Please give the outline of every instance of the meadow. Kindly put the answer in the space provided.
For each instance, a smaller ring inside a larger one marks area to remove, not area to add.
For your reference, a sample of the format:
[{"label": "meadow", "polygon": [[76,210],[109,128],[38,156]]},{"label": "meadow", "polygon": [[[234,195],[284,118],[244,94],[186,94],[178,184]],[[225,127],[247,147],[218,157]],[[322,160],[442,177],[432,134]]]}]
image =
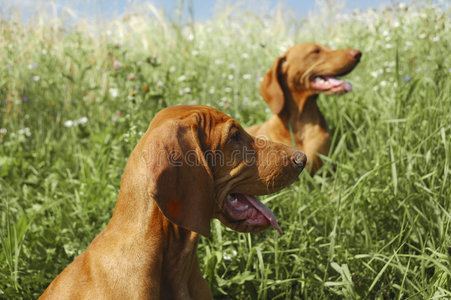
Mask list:
[{"label": "meadow", "polygon": [[287,11],[258,11],[244,7],[225,7],[213,19],[201,22],[169,20],[149,4],[133,8],[123,16],[108,20],[78,19],[76,23],[68,21],[72,12],[64,9],[58,16],[42,12],[24,23],[14,11],[1,10],[0,24],[0,299],[36,299],[56,275],[87,247],[91,241],[107,224],[117,199],[122,174],[129,155],[156,112],[168,106],[180,104],[201,104],[216,107],[246,126],[262,123],[270,116],[269,109],[258,93],[259,82],[276,58],[288,47],[302,41],[313,41],[334,48],[356,48],[363,52],[362,62],[347,78],[353,85],[353,92],[339,96],[320,96],[319,104],[332,132],[332,148],[321,171],[312,176],[303,171],[298,182],[276,194],[261,198],[275,213],[285,234],[269,229],[256,235],[233,232],[214,219],[210,238],[200,238],[198,250],[202,272],[210,284],[215,299],[443,299],[451,296],[451,4],[416,3],[397,4],[385,9],[341,14],[332,7],[326,7],[306,19],[299,20]]}]

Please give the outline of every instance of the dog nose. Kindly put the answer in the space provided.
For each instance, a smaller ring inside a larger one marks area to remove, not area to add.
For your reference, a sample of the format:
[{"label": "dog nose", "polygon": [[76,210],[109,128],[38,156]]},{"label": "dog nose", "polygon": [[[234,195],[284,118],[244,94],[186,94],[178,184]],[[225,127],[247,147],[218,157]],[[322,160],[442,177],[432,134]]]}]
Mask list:
[{"label": "dog nose", "polygon": [[300,168],[304,168],[306,164],[307,157],[306,156],[303,152],[299,151],[295,151],[292,156],[292,160],[295,165]]},{"label": "dog nose", "polygon": [[350,53],[350,55],[354,60],[359,61],[360,61],[360,59],[362,55],[362,54],[359,50],[353,49],[351,49],[349,53]]}]

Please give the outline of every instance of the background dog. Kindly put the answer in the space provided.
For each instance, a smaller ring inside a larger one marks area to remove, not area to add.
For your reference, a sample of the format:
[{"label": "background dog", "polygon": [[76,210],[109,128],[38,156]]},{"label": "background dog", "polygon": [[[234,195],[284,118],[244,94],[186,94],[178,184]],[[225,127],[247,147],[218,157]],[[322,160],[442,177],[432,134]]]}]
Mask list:
[{"label": "background dog", "polygon": [[329,130],[325,120],[317,105],[317,95],[323,93],[328,95],[345,93],[352,90],[351,84],[337,78],[351,72],[359,62],[362,55],[359,50],[349,49],[332,50],[321,45],[310,43],[301,43],[287,50],[284,55],[277,58],[271,68],[265,76],[260,87],[260,94],[269,106],[273,114],[266,123],[248,128],[248,132],[256,136],[264,136],[274,141],[283,143],[301,150],[307,155],[307,167],[312,174],[318,170],[322,164],[321,160],[315,153],[327,155],[330,147]]}]

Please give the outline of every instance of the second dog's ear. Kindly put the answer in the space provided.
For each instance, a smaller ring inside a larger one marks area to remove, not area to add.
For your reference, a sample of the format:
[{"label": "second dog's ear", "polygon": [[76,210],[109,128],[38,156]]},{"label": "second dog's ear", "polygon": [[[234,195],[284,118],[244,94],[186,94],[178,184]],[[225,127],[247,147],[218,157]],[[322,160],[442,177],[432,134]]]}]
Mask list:
[{"label": "second dog's ear", "polygon": [[263,98],[267,103],[273,113],[277,115],[283,110],[284,104],[284,96],[282,88],[279,81],[280,72],[281,64],[285,61],[285,57],[282,56],[277,58],[271,68],[264,77],[262,82],[260,86],[260,93]]}]

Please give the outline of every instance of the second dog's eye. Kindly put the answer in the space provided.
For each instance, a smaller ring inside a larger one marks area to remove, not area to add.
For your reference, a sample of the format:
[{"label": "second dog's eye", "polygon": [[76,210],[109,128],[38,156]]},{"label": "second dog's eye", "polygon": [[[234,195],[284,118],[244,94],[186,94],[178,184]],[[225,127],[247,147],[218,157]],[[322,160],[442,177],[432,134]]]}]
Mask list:
[{"label": "second dog's eye", "polygon": [[318,48],[314,50],[313,53],[318,54],[322,51]]}]

